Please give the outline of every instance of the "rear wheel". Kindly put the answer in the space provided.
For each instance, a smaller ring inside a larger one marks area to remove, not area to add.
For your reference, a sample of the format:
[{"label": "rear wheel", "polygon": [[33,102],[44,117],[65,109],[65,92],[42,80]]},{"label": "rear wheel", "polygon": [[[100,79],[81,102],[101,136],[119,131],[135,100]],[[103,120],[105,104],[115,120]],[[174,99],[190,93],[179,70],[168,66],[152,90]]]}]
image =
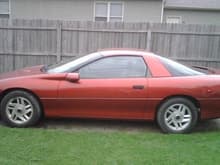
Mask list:
[{"label": "rear wheel", "polygon": [[34,125],[40,119],[41,115],[41,109],[37,99],[31,94],[27,92],[18,90],[14,91],[13,91],[5,95],[1,103],[1,116],[4,123],[9,126],[14,127],[26,127]]},{"label": "rear wheel", "polygon": [[160,107],[157,114],[157,120],[158,124],[164,133],[186,133],[191,131],[197,122],[198,118],[198,111],[196,107],[190,100],[183,98],[173,98],[168,100],[160,106]]}]

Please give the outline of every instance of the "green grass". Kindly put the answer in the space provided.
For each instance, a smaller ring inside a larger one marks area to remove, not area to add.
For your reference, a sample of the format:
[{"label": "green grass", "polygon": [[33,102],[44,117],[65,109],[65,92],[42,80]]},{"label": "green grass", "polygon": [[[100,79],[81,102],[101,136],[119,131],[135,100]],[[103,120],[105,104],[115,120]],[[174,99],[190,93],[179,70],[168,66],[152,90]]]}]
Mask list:
[{"label": "green grass", "polygon": [[107,164],[114,165],[118,164],[121,165],[132,165],[169,164],[167,165],[173,164],[177,165],[182,164],[200,164],[220,164],[220,132],[211,132],[197,133],[186,135],[167,135],[159,133],[149,133],[133,132],[133,133],[114,131],[116,132],[75,131],[71,132],[60,130],[48,130],[32,128],[28,129],[17,129],[7,128],[0,126],[0,165],[15,165],[38,164],[42,165],[46,164],[53,165],[57,164],[62,165],[74,164],[79,165],[103,165]]}]

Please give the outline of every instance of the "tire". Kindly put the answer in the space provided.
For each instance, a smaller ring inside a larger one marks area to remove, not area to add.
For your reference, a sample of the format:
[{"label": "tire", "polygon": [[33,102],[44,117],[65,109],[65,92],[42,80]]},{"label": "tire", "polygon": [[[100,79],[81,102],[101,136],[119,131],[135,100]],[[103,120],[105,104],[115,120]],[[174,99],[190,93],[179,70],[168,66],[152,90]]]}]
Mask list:
[{"label": "tire", "polygon": [[196,107],[190,100],[183,98],[177,97],[179,98],[173,98],[168,100],[162,104],[158,110],[157,115],[157,122],[160,127],[164,133],[188,133],[193,129],[197,122],[198,118],[198,110]]},{"label": "tire", "polygon": [[2,119],[2,120],[7,126],[14,127],[29,127],[37,123],[39,120],[41,116],[41,109],[38,100],[31,94],[27,92],[19,90],[17,90],[9,93],[4,96],[1,102],[0,107],[0,111]]}]

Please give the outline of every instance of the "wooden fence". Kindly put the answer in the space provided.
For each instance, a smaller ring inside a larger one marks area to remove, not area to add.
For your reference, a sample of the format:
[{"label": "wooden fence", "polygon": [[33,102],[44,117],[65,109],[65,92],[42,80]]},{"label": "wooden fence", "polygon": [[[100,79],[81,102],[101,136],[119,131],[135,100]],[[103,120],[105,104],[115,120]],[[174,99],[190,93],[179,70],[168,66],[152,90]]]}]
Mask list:
[{"label": "wooden fence", "polygon": [[43,20],[12,20],[2,19],[0,22],[0,72],[4,72],[28,66],[43,64],[48,64],[74,57],[82,56],[88,53],[96,51],[99,49],[108,48],[135,48],[144,49],[179,61],[191,65],[199,65],[215,67],[220,67],[220,27],[212,25],[181,25],[153,23],[115,23],[93,22],[67,21]]}]

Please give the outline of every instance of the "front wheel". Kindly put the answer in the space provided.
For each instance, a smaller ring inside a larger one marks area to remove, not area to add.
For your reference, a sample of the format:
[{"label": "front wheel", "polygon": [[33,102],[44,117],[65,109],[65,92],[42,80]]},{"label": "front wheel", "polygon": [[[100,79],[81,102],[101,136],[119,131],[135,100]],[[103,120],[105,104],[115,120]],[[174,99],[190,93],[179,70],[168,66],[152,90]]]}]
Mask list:
[{"label": "front wheel", "polygon": [[14,91],[13,91],[5,95],[3,99],[2,98],[1,106],[0,111],[1,109],[1,116],[4,123],[9,126],[14,127],[26,127],[34,125],[40,118],[41,114],[41,111],[40,106],[37,99],[31,94],[27,92],[18,90]]},{"label": "front wheel", "polygon": [[164,133],[186,133],[190,132],[197,122],[198,118],[198,110],[194,104],[190,101],[188,99],[182,98],[173,98],[166,101],[166,102],[161,105],[157,113],[157,120],[158,124]]}]

